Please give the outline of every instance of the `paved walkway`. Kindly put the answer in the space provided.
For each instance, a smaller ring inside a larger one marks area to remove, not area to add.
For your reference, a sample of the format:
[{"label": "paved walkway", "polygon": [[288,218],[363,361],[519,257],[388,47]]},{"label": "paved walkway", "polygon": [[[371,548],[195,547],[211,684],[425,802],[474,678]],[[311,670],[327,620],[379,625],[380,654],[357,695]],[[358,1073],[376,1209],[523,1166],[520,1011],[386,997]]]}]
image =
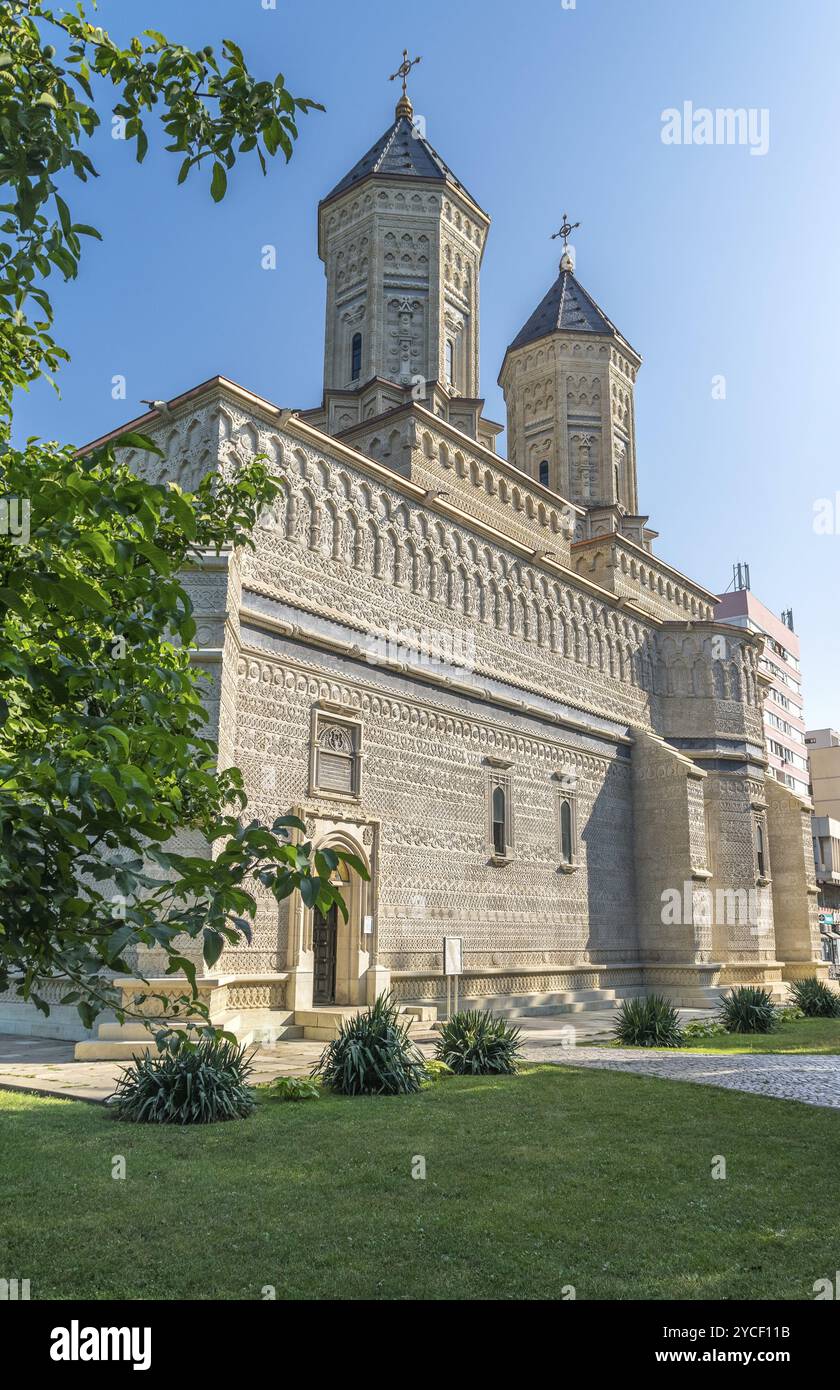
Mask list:
[{"label": "paved walkway", "polygon": [[[73,1043],[4,1034],[0,1034],[0,1088],[100,1102],[112,1093],[123,1064],[119,1062],[75,1061]],[[533,1040],[537,1046],[563,1055],[578,1042],[607,1036],[612,1017],[612,1010],[598,1010],[577,1015],[529,1018],[523,1032],[527,1053]],[[282,1043],[256,1053],[254,1081],[266,1083],[279,1075],[307,1076],[324,1049],[324,1042],[296,1040]],[[425,1055],[433,1054],[435,1034],[430,1030],[416,1039]]]},{"label": "paved walkway", "polygon": [[[532,1017],[516,1021],[521,1028],[524,1057],[529,1061],[615,1070],[660,1078],[698,1083],[840,1109],[840,1055],[779,1054],[723,1056],[713,1053],[683,1052],[655,1053],[642,1049],[609,1049],[586,1044],[607,1036],[613,1014],[607,1010],[572,1015]],[[111,1094],[123,1063],[114,1062],[75,1062],[72,1043],[0,1034],[0,1088],[99,1102]],[[282,1043],[255,1054],[255,1081],[263,1083],[279,1075],[308,1075],[325,1044],[301,1040]],[[416,1040],[425,1055],[433,1054],[435,1034],[431,1031]],[[681,1011],[685,1018],[696,1016],[696,1011]]]},{"label": "paved walkway", "polygon": [[690,1082],[802,1102],[811,1105],[840,1109],[840,1055],[798,1054],[746,1054],[723,1056],[719,1054],[694,1052],[652,1053],[645,1049],[610,1049],[585,1046],[566,1050],[558,1056],[556,1049],[529,1048],[529,1060],[550,1062],[555,1064],[620,1071],[664,1079]]}]

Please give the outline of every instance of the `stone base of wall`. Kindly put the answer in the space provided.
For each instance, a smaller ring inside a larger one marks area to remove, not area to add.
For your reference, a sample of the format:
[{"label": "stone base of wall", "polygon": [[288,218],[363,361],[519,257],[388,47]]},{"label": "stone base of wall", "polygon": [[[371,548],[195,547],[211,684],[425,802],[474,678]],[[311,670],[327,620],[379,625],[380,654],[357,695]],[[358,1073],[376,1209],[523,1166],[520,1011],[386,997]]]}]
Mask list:
[{"label": "stone base of wall", "polygon": [[[459,981],[459,1001],[463,1007],[485,1008],[495,1012],[578,1012],[586,1009],[609,1008],[627,998],[658,992],[682,1007],[714,1008],[719,1000],[718,978],[721,971],[721,963],[649,965],[639,962],[611,966],[581,965],[566,968],[551,966],[543,970],[465,971]],[[400,1003],[446,1002],[447,979],[439,974],[417,974],[409,972],[393,972],[390,989]]]},{"label": "stone base of wall", "polygon": [[[51,1009],[48,1016],[9,992],[0,997],[0,1033],[82,1043],[102,1036],[100,1028],[112,1029],[116,1022],[116,1015],[108,1010],[99,1016],[93,1029],[84,1028],[75,1007],[62,1006],[55,1002],[71,989],[69,981],[52,981],[45,992]],[[284,1009],[288,976],[284,974],[264,975],[250,974],[197,979],[199,999],[208,1009],[212,1023],[224,1024],[232,1015],[242,1012]],[[165,1011],[160,999],[149,996],[158,995],[175,996],[189,991],[186,979],[178,975],[144,979],[122,978],[113,981],[122,996],[123,1007],[133,1015],[151,1018],[163,1018]]]},{"label": "stone base of wall", "polygon": [[787,982],[816,977],[828,983],[830,979],[830,967],[828,961],[789,961],[784,963],[782,970],[782,979]]},{"label": "stone base of wall", "polygon": [[[84,1028],[75,1007],[50,1004],[50,1013],[47,1017],[29,1003],[5,995],[0,1001],[0,1034],[11,1034],[19,1036],[70,1042],[76,1042],[93,1038],[97,1030]],[[101,1016],[101,1021],[114,1022],[114,1014],[107,1012]],[[69,991],[70,985],[66,984],[64,993]]]},{"label": "stone base of wall", "polygon": [[[488,1001],[509,997],[517,999],[544,999],[555,996],[573,996],[579,992],[616,991],[626,988],[644,986],[643,967],[636,963],[618,965],[577,965],[568,967],[548,966],[543,969],[532,967],[465,971],[460,977],[460,996],[465,999],[484,999]],[[392,971],[390,989],[398,1003],[418,1003],[444,1001],[447,993],[447,978],[439,972]]]}]

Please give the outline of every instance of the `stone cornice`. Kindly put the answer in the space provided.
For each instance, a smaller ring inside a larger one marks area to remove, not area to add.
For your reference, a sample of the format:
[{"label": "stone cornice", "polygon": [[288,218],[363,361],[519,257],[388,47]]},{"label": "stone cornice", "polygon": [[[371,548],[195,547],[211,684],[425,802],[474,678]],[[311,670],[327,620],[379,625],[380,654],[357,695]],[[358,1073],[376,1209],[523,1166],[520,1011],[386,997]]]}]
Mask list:
[{"label": "stone cornice", "polygon": [[[635,741],[631,733],[594,728],[591,722],[560,709],[553,711],[527,701],[527,691],[518,692],[512,688],[509,695],[497,691],[477,680],[475,684],[456,680],[426,668],[413,669],[405,664],[382,657],[375,666],[393,676],[417,680],[451,695],[460,696],[498,707],[520,716],[567,728],[589,739],[615,747],[632,745]],[[290,620],[272,617],[259,610],[243,606],[241,613],[242,622],[258,630],[305,644],[342,657],[365,661],[365,656],[358,642],[331,636]],[[241,656],[296,665],[301,664],[285,653],[274,653],[249,641],[247,631],[242,631],[240,641]],[[382,694],[376,687],[344,674],[345,682],[374,694]],[[422,708],[421,700],[390,691],[386,697]],[[495,727],[490,720],[471,713],[463,716],[474,723]],[[605,756],[591,751],[571,748],[573,752],[589,752],[590,756]],[[593,719],[611,722],[603,715],[593,715]],[[539,736],[548,741],[551,736],[544,733]],[[542,696],[547,702],[551,697]]]},{"label": "stone cornice", "polygon": [[[663,621],[632,600],[622,599],[620,606],[614,594],[554,560],[535,557],[534,547],[514,539],[506,533],[488,526],[450,501],[429,497],[427,489],[339,440],[324,433],[286,408],[279,407],[222,376],[215,376],[165,403],[167,412],[149,411],[83,446],[78,452],[82,455],[114,441],[127,432],[149,430],[181,418],[204,399],[221,399],[248,410],[267,424],[327,454],[331,454],[381,483],[412,498],[417,504],[501,545],[574,588],[581,589],[611,609],[632,610],[635,619],[653,628],[662,627]],[[582,510],[534,481],[502,457],[417,404],[412,403],[393,412],[415,413],[427,427],[448,435],[459,446],[505,474],[515,485],[528,487],[553,507],[568,506],[574,513]]]}]

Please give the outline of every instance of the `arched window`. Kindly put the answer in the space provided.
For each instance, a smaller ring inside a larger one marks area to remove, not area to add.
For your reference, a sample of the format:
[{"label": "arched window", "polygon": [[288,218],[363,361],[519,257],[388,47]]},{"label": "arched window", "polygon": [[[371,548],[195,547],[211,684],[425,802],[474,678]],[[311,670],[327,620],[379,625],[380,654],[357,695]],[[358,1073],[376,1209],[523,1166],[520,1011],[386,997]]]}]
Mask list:
[{"label": "arched window", "polygon": [[565,799],[561,802],[560,814],[561,859],[566,864],[571,864],[573,860],[573,839],[572,808],[569,800]]},{"label": "arched window", "polygon": [[493,790],[492,797],[492,821],[493,843],[494,852],[500,856],[505,856],[507,849],[506,801],[505,793],[502,787],[497,785]]},{"label": "arched window", "polygon": [[351,379],[355,381],[359,379],[361,374],[362,356],[362,334],[358,332],[353,336],[352,343],[351,366]]},{"label": "arched window", "polygon": [[539,481],[542,485],[547,486],[549,485],[549,462],[546,460],[542,460],[539,465]]},{"label": "arched window", "polygon": [[360,739],[361,727],[353,722],[337,722],[317,712],[314,726],[311,771],[311,791],[330,796],[358,797],[360,784]]},{"label": "arched window", "polygon": [[450,385],[454,385],[455,381],[454,354],[454,345],[452,339],[447,339],[445,347],[445,368],[446,380]]}]

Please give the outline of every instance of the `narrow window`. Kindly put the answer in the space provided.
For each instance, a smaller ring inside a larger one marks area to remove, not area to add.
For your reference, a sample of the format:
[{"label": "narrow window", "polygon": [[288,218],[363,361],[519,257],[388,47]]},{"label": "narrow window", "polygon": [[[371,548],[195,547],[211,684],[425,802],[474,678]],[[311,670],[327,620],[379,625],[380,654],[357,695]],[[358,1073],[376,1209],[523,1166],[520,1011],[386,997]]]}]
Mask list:
[{"label": "narrow window", "polygon": [[507,849],[506,802],[505,793],[501,786],[497,786],[493,789],[492,800],[492,823],[494,852],[500,856],[505,856]]},{"label": "narrow window", "polygon": [[362,334],[357,332],[353,337],[352,344],[351,379],[358,380],[361,374],[362,356]]},{"label": "narrow window", "polygon": [[562,861],[566,864],[571,864],[573,859],[573,843],[572,808],[569,800],[565,799],[561,802],[560,812],[561,852]]},{"label": "narrow window", "polygon": [[547,486],[549,485],[549,462],[546,460],[542,460],[539,465],[539,481],[542,485]]},{"label": "narrow window", "polygon": [[758,874],[759,878],[766,878],[766,860],[764,830],[761,821],[756,821],[756,850]]},{"label": "narrow window", "polygon": [[447,339],[445,350],[445,363],[446,381],[450,384],[454,384],[454,345],[451,339]]},{"label": "narrow window", "polygon": [[615,497],[617,502],[620,501],[620,476],[619,465],[615,463],[614,470],[615,492]]}]

